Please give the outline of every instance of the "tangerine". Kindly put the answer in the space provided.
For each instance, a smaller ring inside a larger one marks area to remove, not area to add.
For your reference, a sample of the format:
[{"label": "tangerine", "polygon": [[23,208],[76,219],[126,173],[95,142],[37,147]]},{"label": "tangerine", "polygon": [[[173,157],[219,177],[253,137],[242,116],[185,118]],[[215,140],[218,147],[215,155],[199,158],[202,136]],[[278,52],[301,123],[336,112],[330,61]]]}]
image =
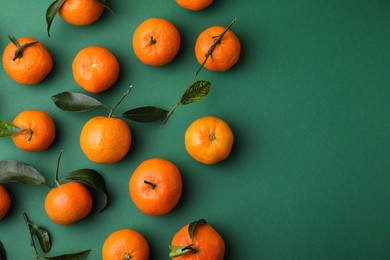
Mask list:
[{"label": "tangerine", "polygon": [[206,116],[196,120],[190,124],[185,133],[185,137],[184,138],[186,150],[193,159],[204,164],[215,164],[227,158],[231,151],[234,139],[234,136],[230,128],[226,122],[219,118],[212,116]]},{"label": "tangerine", "polygon": [[51,56],[49,52],[43,44],[32,38],[28,37],[22,37],[16,40],[14,37],[10,36],[11,41],[4,50],[2,58],[2,63],[5,71],[8,76],[19,84],[28,85],[37,84],[47,77],[52,70],[53,64]]},{"label": "tangerine", "polygon": [[100,116],[96,116],[85,123],[80,134],[80,146],[83,152],[91,162],[111,164],[117,162],[125,157],[129,150],[131,145],[131,131],[127,124],[121,119],[110,117]]},{"label": "tangerine", "polygon": [[222,37],[219,42],[217,42],[220,35],[222,35],[226,28],[222,26],[213,26],[203,31],[198,37],[195,44],[195,55],[197,60],[201,65],[205,61],[206,55],[208,55],[211,47],[216,43],[215,47],[210,55],[210,57],[203,66],[209,70],[216,71],[224,71],[228,70],[235,65],[238,61],[240,56],[241,46],[240,42],[236,35],[229,29]]},{"label": "tangerine", "polygon": [[2,185],[0,185],[0,220],[2,220],[4,218],[8,211],[11,205],[11,199],[8,192],[7,192],[6,188]]},{"label": "tangerine", "polygon": [[95,0],[66,0],[62,5],[59,10],[59,14],[64,21],[70,24],[78,26],[88,25],[94,23],[99,19],[102,14],[104,10],[104,6]]},{"label": "tangerine", "polygon": [[141,23],[136,29],[133,36],[133,49],[138,59],[145,64],[152,66],[161,66],[170,63],[174,58],[178,52],[180,47],[180,34],[176,27],[169,21],[161,18],[149,18]]},{"label": "tangerine", "polygon": [[76,182],[67,182],[69,183],[62,184],[50,190],[46,196],[44,204],[45,210],[49,218],[56,224],[64,226],[69,225],[80,220],[84,218],[89,214],[92,209],[93,203],[92,196],[90,192],[83,184]]},{"label": "tangerine", "polygon": [[183,8],[188,10],[195,11],[199,11],[208,7],[214,1],[212,0],[176,0],[176,3]]},{"label": "tangerine", "polygon": [[103,47],[97,46],[89,46],[79,51],[75,57],[72,63],[72,70],[74,79],[78,85],[88,92],[93,93],[100,93],[110,88],[117,80],[119,76],[119,64],[115,56],[107,49]]},{"label": "tangerine", "polygon": [[114,232],[109,235],[106,239],[103,245],[102,250],[102,260],[121,260],[125,259],[148,260],[149,258],[149,246],[145,238],[138,232],[134,230],[130,229],[122,229]]},{"label": "tangerine", "polygon": [[49,148],[53,142],[56,135],[56,131],[54,122],[51,118],[46,112],[39,110],[26,110],[17,115],[11,123],[24,131],[19,133],[12,136],[12,140],[17,147],[25,151],[32,152],[36,152],[45,150]]},{"label": "tangerine", "polygon": [[182,180],[181,175],[177,167],[171,162],[167,160],[159,158],[153,158],[144,161],[136,168],[131,177],[129,183],[129,191],[132,201],[140,211],[146,214],[154,216],[167,214],[169,212],[176,206],[181,196],[182,188]]},{"label": "tangerine", "polygon": [[170,246],[171,250],[170,257],[185,260],[221,260],[224,258],[225,248],[225,244],[223,239],[219,233],[211,226],[203,222],[195,226],[192,240],[189,233],[189,228],[190,224],[188,224],[183,227],[175,234],[173,238]]}]

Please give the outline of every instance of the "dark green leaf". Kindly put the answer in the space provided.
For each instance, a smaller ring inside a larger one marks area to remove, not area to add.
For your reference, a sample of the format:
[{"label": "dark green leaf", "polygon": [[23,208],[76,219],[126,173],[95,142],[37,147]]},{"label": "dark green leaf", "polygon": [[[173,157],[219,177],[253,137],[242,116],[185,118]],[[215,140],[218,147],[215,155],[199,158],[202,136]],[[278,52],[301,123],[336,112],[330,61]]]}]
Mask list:
[{"label": "dark green leaf", "polygon": [[66,0],[54,0],[56,1],[52,2],[46,11],[46,15],[47,29],[48,35],[50,38],[50,29],[52,22],[54,18],[58,12],[58,11],[65,1]]},{"label": "dark green leaf", "polygon": [[189,236],[191,239],[192,240],[193,240],[194,234],[196,227],[200,224],[206,224],[206,221],[203,219],[199,219],[201,220],[195,221],[189,224],[188,230]]},{"label": "dark green leaf", "polygon": [[95,108],[103,105],[101,102],[87,95],[81,93],[69,92],[62,92],[51,97],[57,107],[65,111],[77,112],[81,112],[91,110]]},{"label": "dark green leaf", "polygon": [[81,252],[72,254],[65,254],[57,256],[49,257],[45,257],[42,259],[53,260],[77,260],[82,259],[82,257],[89,254],[91,250],[86,250]]},{"label": "dark green leaf", "polygon": [[65,176],[64,176],[62,180],[66,180],[79,182],[88,185],[101,191],[102,191],[104,196],[103,207],[100,211],[102,211],[107,207],[108,203],[108,193],[105,182],[104,178],[99,173],[94,170],[90,169],[80,169],[82,170],[77,170],[70,173]]},{"label": "dark green leaf", "polygon": [[14,36],[10,35],[8,37],[11,42],[17,47],[21,46],[20,45],[16,38]]},{"label": "dark green leaf", "polygon": [[110,5],[107,0],[97,0],[97,2],[98,2],[102,5],[112,13],[113,13],[113,11]]},{"label": "dark green leaf", "polygon": [[43,252],[46,253],[50,252],[51,248],[51,242],[49,234],[47,230],[37,225],[32,225],[32,228],[34,233],[38,239],[40,246]]},{"label": "dark green leaf", "polygon": [[6,252],[2,242],[0,240],[0,260],[6,260]]},{"label": "dark green leaf", "polygon": [[25,184],[31,184],[35,185],[46,184],[46,180],[40,172],[32,166],[22,162],[10,160],[0,161],[0,183],[13,182],[19,182]]},{"label": "dark green leaf", "polygon": [[141,107],[130,110],[122,114],[122,116],[130,120],[136,121],[139,122],[143,122],[145,123],[158,121],[164,119],[167,115],[168,111],[163,109],[151,106],[143,106],[145,107]]},{"label": "dark green leaf", "polygon": [[6,137],[11,136],[15,134],[17,134],[23,131],[23,130],[16,126],[8,122],[7,122],[0,120],[0,137]]},{"label": "dark green leaf", "polygon": [[198,81],[193,84],[187,88],[187,89],[181,98],[180,103],[184,105],[192,103],[198,101],[206,96],[210,90],[211,84],[209,81]]}]

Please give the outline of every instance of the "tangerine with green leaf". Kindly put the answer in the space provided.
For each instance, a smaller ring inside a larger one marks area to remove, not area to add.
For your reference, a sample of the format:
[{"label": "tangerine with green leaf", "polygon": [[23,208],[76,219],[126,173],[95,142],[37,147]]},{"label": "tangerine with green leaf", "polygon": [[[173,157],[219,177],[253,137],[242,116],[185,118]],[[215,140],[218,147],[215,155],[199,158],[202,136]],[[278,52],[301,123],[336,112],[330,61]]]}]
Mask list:
[{"label": "tangerine with green leaf", "polygon": [[4,218],[8,211],[11,205],[11,198],[9,194],[4,186],[0,184],[0,220],[2,220]]},{"label": "tangerine with green leaf", "polygon": [[132,229],[126,228],[111,233],[104,242],[102,249],[102,260],[122,260],[126,259],[149,260],[149,246],[147,241],[142,234]]},{"label": "tangerine with green leaf", "polygon": [[170,247],[171,251],[168,257],[184,260],[221,260],[224,258],[225,250],[225,243],[222,237],[213,227],[208,224],[203,220],[199,220],[186,225],[179,230],[173,237]]},{"label": "tangerine with green leaf", "polygon": [[124,94],[110,110],[108,116],[97,116],[87,121],[84,125],[80,133],[80,146],[83,152],[90,161],[98,163],[110,164],[115,163],[123,159],[129,151],[131,146],[131,130],[125,121],[120,118],[116,118],[113,114],[116,108],[129,93],[131,89],[131,85],[128,90]]},{"label": "tangerine with green leaf", "polygon": [[43,44],[32,38],[28,37],[22,37],[17,39],[13,36],[9,36],[11,43],[8,44],[4,50],[2,57],[3,68],[8,76],[19,84],[27,85],[31,85],[39,83],[48,76],[52,69],[53,65],[52,57],[47,49]]},{"label": "tangerine with green leaf", "polygon": [[92,210],[93,202],[92,196],[90,192],[83,184],[76,182],[67,182],[69,183],[62,184],[50,190],[46,196],[44,204],[45,210],[49,218],[56,224],[66,226],[78,221],[86,217],[90,212]]},{"label": "tangerine with green leaf", "polygon": [[12,122],[12,126],[13,125],[20,129],[20,132],[12,135],[12,139],[15,145],[19,148],[25,151],[32,152],[37,152],[45,150],[49,148],[53,142],[55,138],[56,134],[56,130],[54,122],[48,113],[44,111],[40,110],[25,110],[17,115]]},{"label": "tangerine with green leaf", "polygon": [[140,211],[148,215],[155,216],[164,215],[168,213],[176,206],[180,199],[182,191],[182,180],[181,175],[177,167],[171,162],[167,160],[159,158],[153,158],[144,161],[136,168],[131,177],[129,183],[129,190],[130,196],[133,202]]}]

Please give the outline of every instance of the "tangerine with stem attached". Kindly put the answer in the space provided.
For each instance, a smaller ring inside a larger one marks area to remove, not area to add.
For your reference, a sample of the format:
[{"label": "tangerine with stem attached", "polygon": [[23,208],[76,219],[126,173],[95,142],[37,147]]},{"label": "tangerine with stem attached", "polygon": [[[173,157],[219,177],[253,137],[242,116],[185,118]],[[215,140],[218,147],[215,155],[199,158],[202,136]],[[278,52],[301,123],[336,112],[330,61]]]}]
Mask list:
[{"label": "tangerine with stem attached", "polygon": [[176,27],[169,21],[161,18],[149,18],[140,24],[136,29],[134,33],[132,42],[133,44],[133,49],[137,58],[147,65],[154,66],[161,66],[170,63],[174,58],[178,52],[180,47],[180,34]]},{"label": "tangerine with stem attached", "polygon": [[0,220],[2,220],[4,218],[8,211],[11,205],[11,199],[8,192],[7,192],[6,188],[2,185],[0,185]]},{"label": "tangerine with stem attached", "polygon": [[49,52],[43,44],[32,38],[28,37],[22,37],[17,39],[12,36],[8,36],[12,43],[8,44],[4,50],[2,58],[2,62],[4,69],[8,76],[19,84],[30,85],[36,84],[45,79],[52,70],[53,64],[51,56]]},{"label": "tangerine with stem attached", "polygon": [[169,255],[172,258],[176,258],[184,260],[221,260],[224,258],[225,248],[225,244],[223,239],[219,233],[211,226],[207,224],[204,220],[200,220],[195,222],[188,224],[181,228],[174,236],[171,242],[171,246],[170,247],[171,251]]},{"label": "tangerine with stem attached", "polygon": [[12,136],[12,140],[17,147],[23,150],[31,152],[35,152],[42,151],[48,149],[53,142],[56,135],[56,131],[54,122],[50,116],[46,112],[39,110],[26,110],[17,115],[11,123],[24,131],[19,133]]},{"label": "tangerine with stem attached", "polygon": [[54,180],[54,187],[47,194],[44,202],[44,206],[47,216],[56,224],[64,226],[69,225],[82,219],[89,215],[92,209],[93,204],[93,200],[92,196],[90,192],[84,185],[80,183],[75,181],[71,181],[64,184],[60,184],[58,179],[59,165],[62,152],[58,158],[56,170]]},{"label": "tangerine with stem attached", "polygon": [[214,26],[207,29],[202,32],[198,37],[195,44],[195,54],[196,58],[200,64],[209,70],[216,71],[224,71],[228,70],[236,64],[240,57],[241,47],[240,41],[237,37],[229,28],[235,23],[236,19],[235,18],[227,28],[220,26]]},{"label": "tangerine with stem attached", "polygon": [[227,158],[231,151],[234,139],[234,136],[230,128],[226,122],[219,118],[212,116],[206,116],[194,121],[186,130],[184,139],[186,150],[193,159],[204,164],[215,164]]},{"label": "tangerine with stem attached", "polygon": [[154,158],[144,161],[136,168],[131,177],[129,183],[129,190],[130,196],[133,202],[140,211],[146,214],[154,216],[167,214],[169,212],[176,206],[181,196],[182,188],[182,180],[181,175],[177,167],[169,161],[159,158]]},{"label": "tangerine with stem attached", "polygon": [[75,57],[72,63],[72,71],[74,79],[78,85],[88,92],[93,93],[100,93],[110,88],[117,80],[119,76],[119,71],[120,69],[119,64],[115,56],[107,49],[103,47],[97,46],[89,46],[79,51]]},{"label": "tangerine with stem attached", "polygon": [[87,121],[82,128],[80,135],[80,147],[87,158],[93,162],[109,164],[115,163],[124,158],[129,151],[131,146],[131,131],[129,127],[122,119],[113,117],[113,113],[116,108],[129,93],[131,89],[131,85],[128,90],[115,105],[111,108],[108,116],[97,116]]},{"label": "tangerine with stem attached", "polygon": [[126,228],[126,229],[117,230],[109,235],[106,239],[103,245],[102,250],[102,260],[124,260],[128,259],[147,260],[149,259],[149,247],[148,243],[144,237],[138,232],[134,230]]}]

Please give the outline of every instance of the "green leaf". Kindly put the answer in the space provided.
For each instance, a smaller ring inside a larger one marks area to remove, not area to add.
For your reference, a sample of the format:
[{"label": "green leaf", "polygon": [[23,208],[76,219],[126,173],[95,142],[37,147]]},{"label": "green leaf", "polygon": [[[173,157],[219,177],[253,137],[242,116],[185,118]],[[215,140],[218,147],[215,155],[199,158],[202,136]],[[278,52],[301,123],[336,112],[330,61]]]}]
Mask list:
[{"label": "green leaf", "polygon": [[7,137],[11,136],[15,134],[21,133],[23,130],[16,126],[8,122],[7,122],[0,120],[0,137]]},{"label": "green leaf", "polygon": [[6,252],[2,242],[0,240],[0,260],[6,260]]},{"label": "green leaf", "polygon": [[82,183],[90,186],[103,192],[104,198],[103,204],[104,202],[103,208],[99,211],[101,212],[107,207],[108,203],[108,190],[107,190],[104,178],[99,173],[94,170],[90,169],[80,169],[82,170],[77,170],[70,173],[63,177],[60,181],[63,180],[74,181]]},{"label": "green leaf", "polygon": [[103,105],[101,102],[87,95],[81,93],[69,92],[62,92],[51,97],[57,107],[65,111],[78,112],[82,112],[94,109],[95,108]]},{"label": "green leaf", "polygon": [[110,5],[107,0],[97,0],[97,2],[98,2],[102,5],[112,13],[113,13],[113,11]]},{"label": "green leaf", "polygon": [[50,38],[50,28],[53,20],[56,15],[63,4],[64,4],[65,0],[54,0],[56,1],[52,2],[46,11],[46,15],[47,29],[48,35]]},{"label": "green leaf", "polygon": [[78,253],[68,254],[58,255],[60,256],[46,257],[45,257],[41,259],[54,260],[78,260],[83,258],[83,256],[87,255],[92,251],[90,250],[86,250]]},{"label": "green leaf", "polygon": [[212,84],[208,81],[198,81],[193,84],[187,88],[187,89],[181,98],[180,103],[184,105],[192,103],[198,101],[206,96],[209,92],[211,85]]},{"label": "green leaf", "polygon": [[40,246],[43,252],[46,253],[50,252],[51,248],[51,242],[49,234],[47,230],[37,225],[32,225],[32,228],[34,233],[38,239]]},{"label": "green leaf", "polygon": [[136,109],[129,110],[122,114],[122,116],[130,120],[146,123],[158,121],[163,119],[167,116],[168,112],[167,110],[151,106],[143,106],[145,107],[134,108]]},{"label": "green leaf", "polygon": [[189,224],[188,230],[189,236],[193,242],[194,234],[195,230],[198,225],[201,224],[206,224],[206,221],[203,219],[199,219],[201,220],[195,221]]},{"label": "green leaf", "polygon": [[0,162],[0,183],[13,182],[19,182],[25,184],[31,184],[35,185],[46,184],[46,180],[40,172],[32,166],[22,162],[10,160],[4,160]]}]

